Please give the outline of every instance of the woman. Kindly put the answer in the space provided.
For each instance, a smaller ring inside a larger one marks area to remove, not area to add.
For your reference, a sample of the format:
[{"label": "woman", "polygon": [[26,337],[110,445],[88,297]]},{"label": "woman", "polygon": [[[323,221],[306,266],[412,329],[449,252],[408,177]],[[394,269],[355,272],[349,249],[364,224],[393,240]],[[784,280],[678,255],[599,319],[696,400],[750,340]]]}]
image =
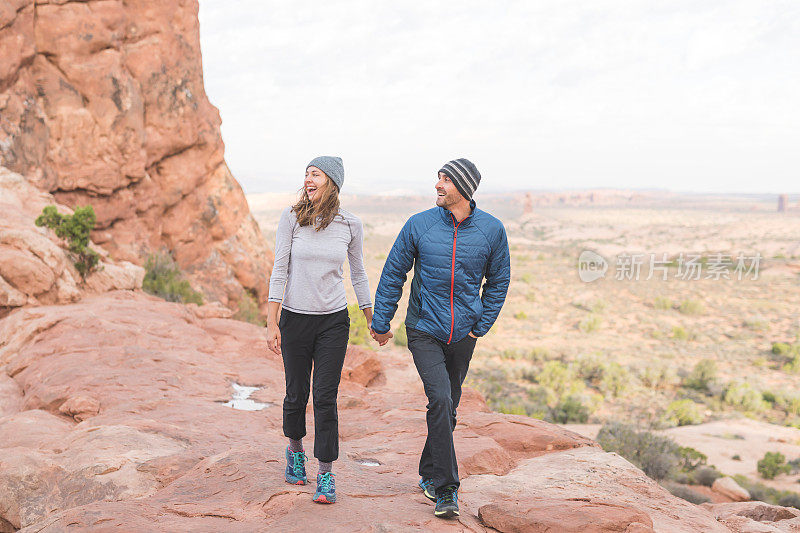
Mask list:
[{"label": "woman", "polygon": [[283,407],[283,431],[289,442],[286,451],[286,482],[301,485],[307,483],[302,438],[306,435],[305,414],[313,365],[313,400],[315,423],[314,456],[320,461],[314,502],[334,504],[336,496],[332,462],[338,458],[338,428],[337,393],[349,335],[349,321],[342,269],[345,258],[349,259],[352,286],[369,325],[372,320],[372,305],[368,280],[363,263],[363,229],[360,219],[340,208],[338,195],[343,183],[344,173],[341,157],[320,156],[307,165],[303,189],[297,203],[283,211],[277,229],[274,266],[270,281],[267,325],[268,347],[283,358],[286,382],[286,394]]}]

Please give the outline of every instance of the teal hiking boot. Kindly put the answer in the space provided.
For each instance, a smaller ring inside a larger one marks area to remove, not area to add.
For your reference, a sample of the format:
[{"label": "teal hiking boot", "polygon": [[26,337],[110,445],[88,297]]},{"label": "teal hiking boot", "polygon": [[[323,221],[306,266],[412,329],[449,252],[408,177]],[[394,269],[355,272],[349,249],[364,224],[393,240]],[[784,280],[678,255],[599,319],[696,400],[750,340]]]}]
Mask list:
[{"label": "teal hiking boot", "polygon": [[331,472],[326,472],[317,476],[317,489],[314,495],[313,500],[318,503],[325,503],[330,504],[335,503],[336,499],[334,474]]},{"label": "teal hiking boot", "polygon": [[286,452],[286,458],[287,464],[285,474],[285,478],[286,482],[295,485],[304,485],[308,482],[304,464],[307,460],[307,457],[303,451],[297,452],[291,452],[287,445]]}]

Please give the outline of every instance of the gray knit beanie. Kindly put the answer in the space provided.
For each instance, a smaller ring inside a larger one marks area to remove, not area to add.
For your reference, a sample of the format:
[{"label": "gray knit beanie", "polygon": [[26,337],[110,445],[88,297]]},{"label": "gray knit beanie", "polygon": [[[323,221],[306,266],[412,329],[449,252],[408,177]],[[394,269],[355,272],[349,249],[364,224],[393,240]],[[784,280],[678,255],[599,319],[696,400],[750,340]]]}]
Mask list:
[{"label": "gray knit beanie", "polygon": [[342,159],[340,157],[332,156],[320,156],[315,158],[308,164],[306,168],[313,166],[323,171],[336,185],[338,190],[340,191],[342,187],[344,179],[344,171]]},{"label": "gray knit beanie", "polygon": [[479,184],[481,179],[481,175],[475,165],[470,161],[464,158],[460,158],[447,162],[439,171],[447,175],[451,180],[464,198],[471,200],[473,195]]}]

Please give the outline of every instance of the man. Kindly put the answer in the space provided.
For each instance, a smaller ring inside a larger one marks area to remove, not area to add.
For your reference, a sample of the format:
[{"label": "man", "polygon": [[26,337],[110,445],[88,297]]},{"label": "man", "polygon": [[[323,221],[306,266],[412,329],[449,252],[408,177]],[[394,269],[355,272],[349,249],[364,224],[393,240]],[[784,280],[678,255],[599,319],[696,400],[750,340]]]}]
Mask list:
[{"label": "man", "polygon": [[510,278],[510,259],[506,231],[498,219],[477,208],[472,196],[482,178],[474,164],[463,158],[447,162],[438,173],[436,207],[414,215],[406,222],[397,238],[385,263],[376,293],[371,335],[383,346],[392,336],[390,325],[409,270],[414,266],[414,273],[406,318],[408,344],[428,398],[426,418],[428,433],[419,463],[420,485],[426,497],[436,502],[434,514],[439,517],[453,517],[459,515],[457,499],[459,481],[452,433],[456,424],[456,411],[461,395],[461,388],[478,337],[485,335],[496,320],[506,296]]}]

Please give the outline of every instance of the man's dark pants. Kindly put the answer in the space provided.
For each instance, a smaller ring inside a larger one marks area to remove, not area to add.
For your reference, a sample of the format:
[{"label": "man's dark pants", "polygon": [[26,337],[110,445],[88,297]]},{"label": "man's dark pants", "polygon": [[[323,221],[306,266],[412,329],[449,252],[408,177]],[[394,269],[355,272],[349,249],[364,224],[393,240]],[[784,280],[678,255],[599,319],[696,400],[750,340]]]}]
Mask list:
[{"label": "man's dark pants", "polygon": [[419,464],[419,473],[422,478],[433,479],[436,491],[448,485],[459,486],[457,463],[452,434],[456,424],[456,410],[460,401],[462,384],[466,376],[477,339],[468,335],[457,342],[448,344],[422,331],[407,328],[408,347],[412,353],[415,365],[423,382],[425,393],[428,399],[426,420],[428,433]]}]

